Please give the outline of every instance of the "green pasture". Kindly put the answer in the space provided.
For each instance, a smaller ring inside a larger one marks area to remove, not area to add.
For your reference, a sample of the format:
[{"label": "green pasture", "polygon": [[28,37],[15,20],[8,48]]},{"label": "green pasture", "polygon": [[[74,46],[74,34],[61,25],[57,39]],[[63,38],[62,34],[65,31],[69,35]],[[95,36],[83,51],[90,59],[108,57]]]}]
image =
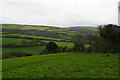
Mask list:
[{"label": "green pasture", "polygon": [[[74,47],[74,43],[70,42],[61,42],[51,41],[54,42],[60,47],[64,47],[73,48]],[[42,42],[47,42],[48,44],[49,41],[42,40]]]},{"label": "green pasture", "polygon": [[2,28],[13,29],[26,29],[31,30],[29,29],[36,30],[44,30],[49,28],[50,27],[39,26],[27,25],[23,25],[11,24],[4,24],[3,23]]},{"label": "green pasture", "polygon": [[47,27],[41,27],[37,26],[39,27],[29,26],[31,27],[26,26],[20,29],[26,29],[31,30],[29,29],[34,30],[45,30],[49,28]]},{"label": "green pasture", "polygon": [[69,30],[66,28],[53,28],[46,31],[48,31],[59,32],[64,32]]},{"label": "green pasture", "polygon": [[2,62],[2,77],[5,78],[118,78],[118,54],[109,54],[109,56],[108,56],[105,54],[100,53],[96,54],[92,53],[93,54],[81,53],[60,53],[56,54],[41,55],[26,57],[22,57],[7,59],[3,59]]},{"label": "green pasture", "polygon": [[44,49],[45,51],[45,46],[35,46],[31,47],[21,47],[11,48],[7,48],[3,47],[2,50],[3,55],[5,52],[21,52],[30,53],[34,55],[40,54]]},{"label": "green pasture", "polygon": [[8,44],[12,44],[21,45],[22,41],[24,40],[28,42],[32,40],[24,39],[12,38],[2,38],[2,44],[4,45]]},{"label": "green pasture", "polygon": [[73,27],[68,27],[68,29],[73,28],[83,28],[91,30],[98,30],[98,28],[96,27],[84,26],[77,26]]},{"label": "green pasture", "polygon": [[97,32],[98,28],[96,27],[86,27],[85,28],[84,26],[79,28],[83,28],[92,30],[96,30]]},{"label": "green pasture", "polygon": [[45,39],[56,40],[63,40],[61,39],[54,38],[46,37],[36,36],[30,35],[18,34],[3,34],[3,36],[14,36],[12,37],[16,36],[23,37],[28,37],[41,39]]},{"label": "green pasture", "polygon": [[2,28],[9,29],[26,29],[31,30],[29,29],[36,30],[43,30],[51,28],[55,28],[55,29],[60,27],[51,26],[39,25],[26,25],[14,24],[2,24]]},{"label": "green pasture", "polygon": [[74,44],[70,42],[55,42],[58,46],[63,47],[73,48],[74,46]]}]

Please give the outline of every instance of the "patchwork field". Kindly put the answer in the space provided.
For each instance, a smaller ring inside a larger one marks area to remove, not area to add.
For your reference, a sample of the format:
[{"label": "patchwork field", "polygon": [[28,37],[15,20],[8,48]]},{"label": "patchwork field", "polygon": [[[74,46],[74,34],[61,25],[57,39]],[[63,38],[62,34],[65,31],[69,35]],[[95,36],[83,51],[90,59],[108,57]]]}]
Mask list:
[{"label": "patchwork field", "polygon": [[21,45],[22,41],[24,40],[28,42],[32,41],[31,40],[25,39],[20,39],[16,38],[18,39],[14,38],[2,38],[2,44],[4,45],[13,43],[17,45]]},{"label": "patchwork field", "polygon": [[[74,47],[74,43],[70,42],[61,42],[51,41],[54,42],[60,47],[64,47],[73,48]],[[42,42],[47,42],[48,43],[50,41],[45,41],[45,40]]]},{"label": "patchwork field", "polygon": [[45,37],[37,36],[30,35],[18,34],[4,34],[1,36],[8,36],[15,37],[15,36],[24,38],[25,37],[35,38],[42,39],[43,39],[56,40],[63,40],[61,39],[53,38],[49,37]]},{"label": "patchwork field", "polygon": [[2,48],[2,52],[3,54],[7,52],[20,52],[31,53],[33,55],[37,55],[41,53],[45,48],[45,46],[36,46],[32,47],[23,47],[9,48]]},{"label": "patchwork field", "polygon": [[[117,38],[116,39],[116,34],[119,37],[119,33],[114,32],[118,27],[114,29],[115,25],[107,25],[108,29],[106,28],[101,28],[102,33],[108,36],[104,39],[103,35],[100,34],[100,29],[99,31],[97,27],[84,26],[80,26],[68,27],[64,28],[52,26],[36,25],[29,25],[9,24],[3,24],[2,27],[2,32],[0,37],[0,41],[2,41],[2,52],[3,56],[1,60],[3,64],[2,65],[2,77],[5,78],[118,78],[118,54],[120,49],[119,48],[119,38]],[[110,38],[109,34],[117,40],[115,41],[111,38]],[[106,32],[110,32],[111,29],[112,33],[103,33]],[[118,43],[118,44],[113,44],[114,42]],[[75,43],[75,48],[74,46]]]},{"label": "patchwork field", "polygon": [[43,55],[27,57],[12,58],[10,59],[3,59],[2,64],[3,62],[3,66],[4,66],[2,70],[3,78],[118,78],[118,54],[109,54],[109,56],[108,56],[105,54],[97,54],[91,53],[93,54],[77,53],[59,53],[57,54],[53,54]]},{"label": "patchwork field", "polygon": [[[21,52],[30,53],[34,55],[35,54],[40,54],[45,48],[45,46],[33,46],[29,47],[13,47],[15,48],[7,47],[9,48],[3,47],[2,50],[3,53],[8,52]],[[21,45],[21,42],[24,40],[28,41],[28,42],[32,40],[26,39],[12,38],[2,38],[2,45],[11,44],[15,43],[17,45]],[[75,45],[73,43],[69,42],[59,42],[53,41],[60,47],[66,47],[71,48]],[[40,40],[43,42],[47,42],[47,43],[50,41]],[[0,40],[1,40],[1,39],[0,38]]]},{"label": "patchwork field", "polygon": [[37,26],[33,25],[35,26],[31,25],[23,25],[11,24],[3,24],[2,27],[6,29],[23,29],[23,30],[27,29],[31,30],[30,29],[34,30],[32,29],[37,30],[44,30],[50,28],[46,26],[47,27],[43,26]]},{"label": "patchwork field", "polygon": [[[10,24],[4,24],[1,26],[5,29],[13,29],[26,30],[33,30],[46,31],[60,33],[64,33],[69,35],[73,35],[79,32],[80,34],[80,32],[85,33],[91,32],[90,33],[92,32],[97,33],[94,31],[98,31],[99,30],[95,27],[92,27],[88,26],[90,27],[86,26],[76,26],[63,28],[59,27],[51,26],[37,25],[38,26],[34,25],[24,25]],[[76,32],[73,32],[74,31]]]}]

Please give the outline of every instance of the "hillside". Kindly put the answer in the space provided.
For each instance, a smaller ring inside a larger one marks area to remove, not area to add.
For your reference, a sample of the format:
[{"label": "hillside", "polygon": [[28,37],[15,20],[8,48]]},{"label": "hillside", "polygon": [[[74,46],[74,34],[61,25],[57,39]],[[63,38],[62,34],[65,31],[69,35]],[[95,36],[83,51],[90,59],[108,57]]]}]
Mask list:
[{"label": "hillside", "polygon": [[71,35],[74,35],[79,33],[80,34],[97,34],[97,28],[95,27],[80,26],[70,27],[63,28],[52,26],[36,25],[28,25],[12,24],[2,24],[2,36],[1,34],[2,39],[0,38],[2,41],[3,39],[2,44],[3,49],[2,51],[3,53],[1,54],[9,54],[9,52],[23,52],[34,55],[39,54],[45,50],[45,44],[49,42],[50,41],[54,42],[60,47],[62,47],[73,48],[74,46],[73,42],[71,40]]},{"label": "hillside", "polygon": [[[98,34],[98,28],[94,27],[82,26],[69,27],[63,28],[51,26],[33,25],[28,25],[8,24],[3,24],[2,29],[2,34],[0,40],[4,40],[2,42],[2,77],[5,78],[118,78],[118,55],[120,49],[119,44],[119,27],[111,24],[100,27],[99,32]],[[75,35],[77,34],[82,34],[80,35]],[[115,31],[118,30],[118,32]],[[112,34],[112,39],[111,37]],[[113,42],[118,42],[116,43]]]},{"label": "hillside", "polygon": [[[54,34],[56,34],[65,36],[72,35],[77,33],[86,34],[93,34],[97,32],[97,27],[93,27],[81,26],[69,27],[63,28],[52,26],[36,25],[25,25],[11,24],[2,24],[3,32],[9,32],[7,31],[16,33],[19,32],[20,33],[21,32],[25,32],[26,30],[27,34],[31,33],[35,34],[33,33],[35,32],[39,33],[42,32],[40,33],[45,32],[43,33],[45,37],[46,35],[47,34],[51,34],[49,33]],[[17,31],[15,32],[15,30],[19,30]]]},{"label": "hillside", "polygon": [[2,60],[3,67],[2,72],[3,78],[118,78],[118,58],[118,54],[109,54],[109,56],[107,56],[104,54],[95,54],[75,53],[59,53],[57,54],[39,55],[38,56],[24,57],[17,58],[5,59]]}]

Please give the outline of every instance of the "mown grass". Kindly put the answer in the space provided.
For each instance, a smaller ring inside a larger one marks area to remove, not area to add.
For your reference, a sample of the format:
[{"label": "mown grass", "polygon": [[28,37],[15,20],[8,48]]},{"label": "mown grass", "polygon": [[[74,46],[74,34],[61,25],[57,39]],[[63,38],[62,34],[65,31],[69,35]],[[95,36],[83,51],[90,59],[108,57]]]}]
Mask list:
[{"label": "mown grass", "polygon": [[6,59],[2,60],[3,67],[2,72],[3,78],[118,78],[118,55],[116,54],[109,54],[109,56],[107,56],[104,54],[94,54],[76,53],[61,53],[57,54],[53,54],[45,55],[34,56],[26,57],[16,58]]},{"label": "mown grass", "polygon": [[36,46],[32,47],[23,47],[9,48],[4,48],[6,47],[2,48],[2,53],[4,54],[6,52],[21,52],[30,53],[34,55],[40,54],[44,49],[45,51],[45,46]]}]

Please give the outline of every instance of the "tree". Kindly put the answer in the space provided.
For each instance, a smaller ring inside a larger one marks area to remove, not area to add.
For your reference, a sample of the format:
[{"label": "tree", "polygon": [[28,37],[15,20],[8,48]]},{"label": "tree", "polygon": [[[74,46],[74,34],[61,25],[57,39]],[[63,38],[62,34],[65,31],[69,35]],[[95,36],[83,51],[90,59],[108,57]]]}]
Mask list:
[{"label": "tree", "polygon": [[107,41],[111,41],[109,42],[116,44],[114,45],[120,44],[120,27],[116,25],[110,24],[109,25],[99,26],[99,32],[100,36],[106,40]]},{"label": "tree", "polygon": [[109,53],[110,52],[115,53],[119,53],[120,51],[120,27],[116,25],[110,24],[101,26],[97,27],[99,28],[99,34],[101,38],[100,40],[96,42],[94,46],[93,45],[91,46],[95,48],[93,49],[98,52],[104,52]]},{"label": "tree", "polygon": [[49,42],[46,46],[47,50],[53,50],[58,48],[58,45],[57,44],[53,42]]},{"label": "tree", "polygon": [[84,45],[85,36],[80,34],[75,35],[71,36],[71,40],[73,41],[74,45],[74,50],[77,51],[84,51],[85,48]]}]

